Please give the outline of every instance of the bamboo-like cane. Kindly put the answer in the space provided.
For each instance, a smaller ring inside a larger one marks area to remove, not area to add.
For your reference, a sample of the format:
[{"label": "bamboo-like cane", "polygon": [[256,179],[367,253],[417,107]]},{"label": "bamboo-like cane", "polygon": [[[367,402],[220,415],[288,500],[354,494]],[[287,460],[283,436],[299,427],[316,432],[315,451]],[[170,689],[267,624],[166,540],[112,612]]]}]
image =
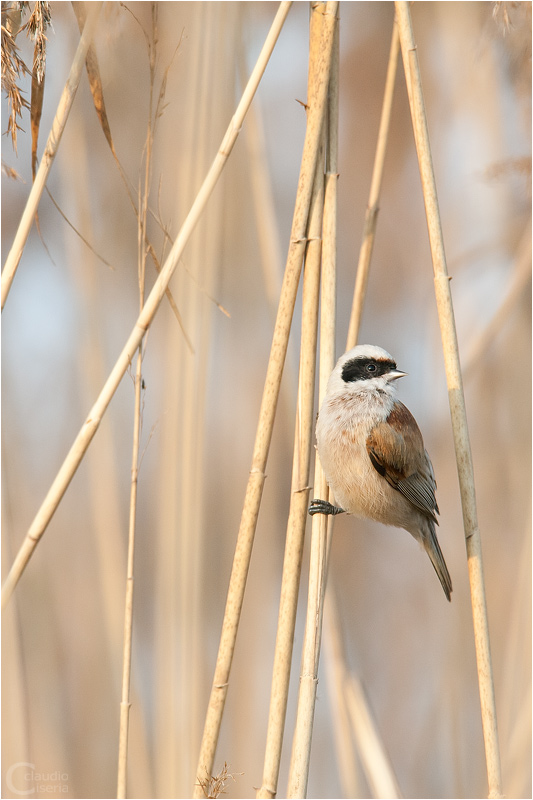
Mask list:
[{"label": "bamboo-like cane", "polygon": [[[346,694],[352,691],[349,687],[349,682],[357,680],[348,673],[345,664],[345,656],[340,637],[337,603],[334,591],[329,591],[325,606],[326,616],[326,633],[329,633],[331,670],[330,682],[340,722],[344,732],[344,739],[340,741],[343,732],[339,733],[337,746],[344,783],[352,788],[358,784],[352,765],[353,755],[348,752],[348,742],[345,735],[347,726],[352,726],[370,786],[378,787],[376,796],[401,796],[395,777],[386,759],[384,747],[380,740],[376,727],[372,725],[373,748],[371,752],[377,757],[370,757],[368,752],[363,753],[365,743],[361,731],[362,720],[371,720],[371,714],[362,691],[358,691],[358,719],[352,703],[347,709]],[[399,56],[399,41],[397,25],[394,23],[375,155],[362,241],[360,249],[352,306],[346,345],[346,351],[354,347],[358,339],[378,218],[379,202],[390,124],[392,104]],[[330,518],[330,527],[334,526],[334,518]]]},{"label": "bamboo-like cane", "polygon": [[226,132],[218,152],[175,241],[173,246],[126,343],[97,400],[86,419],[28,531],[2,588],[2,608],[6,605],[40,539],[47,527],[99,426],[101,420],[134,355],[152,322],[189,238],[196,225],[228,159],[241,128],[248,108],[256,91],[291,5],[282,1],[239,104]]},{"label": "bamboo-like cane", "polygon": [[[294,444],[291,498],[288,521],[280,600],[262,784],[257,793],[257,798],[271,798],[276,796],[280,765],[289,687],[294,635],[308,504],[310,459],[311,454],[318,318],[318,305],[320,286],[320,266],[322,250],[322,230],[324,199],[324,147],[325,125],[322,124],[322,141],[316,165],[314,188],[307,234],[308,240],[304,270],[302,305],[302,323],[298,395]],[[315,5],[312,9],[310,28],[308,102],[312,102],[315,90],[323,20],[323,8]]]},{"label": "bamboo-like cane", "polygon": [[283,569],[268,724],[262,784],[256,795],[259,799],[276,797],[288,696],[293,645],[309,494],[309,476],[312,440],[314,395],[320,278],[322,219],[324,200],[323,148],[321,146],[315,176],[315,183],[308,230],[308,244],[304,269],[298,403],[296,418],[291,495]]},{"label": "bamboo-like cane", "polygon": [[62,93],[46,146],[11,248],[8,254],[1,277],[1,309],[3,309],[19,264],[51,167],[55,158],[64,129],[66,125],[82,74],[88,49],[91,44],[102,2],[94,2],[91,6],[72,64],[67,82]]},{"label": "bamboo-like cane", "polygon": [[307,225],[323,118],[326,105],[333,43],[334,21],[337,3],[328,3],[328,15],[332,17],[332,22],[324,26],[318,60],[316,94],[308,109],[308,117],[289,248],[259,417],[251,469],[246,491],[230,581],[214,677],[205,723],[198,764],[195,797],[203,797],[203,790],[200,782],[210,778],[221,724],[249,564],[265,476],[265,471],[292,317],[306,243]]},{"label": "bamboo-like cane", "polygon": [[360,250],[352,307],[347,338],[346,351],[354,347],[358,339],[370,265],[374,242],[379,208],[379,201],[390,123],[392,105],[399,53],[399,42],[397,25],[393,24],[393,28],[383,102],[368,203],[365,219],[362,244]]},{"label": "bamboo-like cane", "polygon": [[463,514],[470,585],[482,720],[488,778],[489,798],[502,797],[501,771],[489,635],[484,583],[480,533],[478,524],[473,469],[452,300],[447,269],[425,109],[417,54],[408,2],[396,2],[395,7],[407,85],[427,219],[434,272],[435,289],[443,349]]},{"label": "bamboo-like cane", "polygon": [[[287,798],[302,798],[306,796],[308,779],[321,638],[323,603],[326,583],[328,542],[327,535],[330,518],[319,514],[313,517],[311,541],[307,611],[297,711],[288,783]],[[321,302],[322,313],[321,322],[319,385],[319,403],[324,396],[328,379],[334,364],[335,350],[337,185],[338,77],[339,60],[338,45],[339,40],[337,12],[339,8],[332,9],[328,2],[324,18],[324,26],[334,24],[335,40],[332,55],[329,106],[325,200],[324,210]],[[315,497],[328,499],[328,488],[318,457],[315,463]]]}]

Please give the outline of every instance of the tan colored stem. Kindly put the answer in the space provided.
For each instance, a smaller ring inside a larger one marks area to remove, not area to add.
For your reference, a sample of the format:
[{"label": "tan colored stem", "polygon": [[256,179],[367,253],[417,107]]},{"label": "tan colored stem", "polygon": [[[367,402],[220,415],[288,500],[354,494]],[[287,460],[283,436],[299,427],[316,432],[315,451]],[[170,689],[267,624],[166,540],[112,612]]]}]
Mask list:
[{"label": "tan colored stem", "polygon": [[134,573],[134,559],[138,473],[141,419],[142,347],[138,350],[135,380],[135,399],[134,430],[132,454],[132,472],[130,498],[126,589],[124,625],[122,688],[120,711],[119,746],[117,788],[117,798],[126,798],[127,774],[128,742],[130,699],[130,683],[133,621]]},{"label": "tan colored stem", "polygon": [[294,445],[291,498],[288,521],[273,672],[262,786],[257,792],[257,798],[271,798],[276,797],[289,687],[294,635],[309,496],[309,476],[312,442],[314,397],[322,235],[322,218],[324,203],[323,147],[321,147],[315,175],[315,184],[308,231],[308,246],[305,260],[303,286],[301,348],[298,399]]},{"label": "tan colored stem", "polygon": [[399,52],[399,42],[397,25],[393,24],[393,29],[381,116],[367,209],[365,219],[362,244],[360,250],[352,307],[347,338],[346,350],[352,349],[357,342],[360,328],[368,277],[376,230],[383,171],[387,145]]},{"label": "tan colored stem", "polygon": [[290,8],[290,2],[282,2],[279,8],[257,62],[216,156],[176,239],[130,335],[95,404],[89,413],[52,485],[29,529],[2,588],[2,608],[6,605],[40,539],[47,527],[98,428],[102,418],[135,353],[153,320],[187,242],[199,219],[225,165],[240,131],[246,114]]},{"label": "tan colored stem", "polygon": [[3,309],[19,264],[52,165],[56,155],[63,132],[66,125],[84,67],[86,57],[95,29],[102,2],[91,3],[88,16],[73,61],[67,82],[62,93],[46,146],[11,248],[8,254],[1,277],[1,308]]},{"label": "tan colored stem", "polygon": [[473,469],[452,300],[444,247],[419,66],[408,2],[395,2],[396,14],[406,77],[425,205],[434,272],[435,287],[449,397],[450,408],[461,496],[468,563],[481,708],[489,791],[489,797],[502,797],[501,771],[492,668],[483,572],[480,531],[478,524]]},{"label": "tan colored stem", "polygon": [[[119,741],[117,787],[117,798],[126,798],[127,786],[127,778],[130,701],[134,584],[134,562],[138,482],[142,420],[141,394],[142,384],[142,365],[143,355],[141,342],[137,354],[135,381],[135,398],[130,495],[127,567],[124,623],[122,688],[120,710]],[[145,159],[144,189],[139,207],[138,228],[138,261],[139,307],[142,312],[145,294],[146,260],[148,249],[145,245],[149,190],[151,178],[151,164],[153,137],[152,117],[153,69],[151,59],[149,122],[146,142]]]},{"label": "tan colored stem", "polygon": [[[329,518],[321,514],[313,516],[312,526],[307,611],[297,711],[288,781],[287,798],[302,798],[306,796],[308,780],[322,628],[322,615],[327,573],[328,531]],[[332,60],[329,106],[329,115],[323,237],[321,304],[322,311],[320,345],[319,404],[325,394],[326,384],[334,364],[335,352],[336,235],[337,201],[337,137],[338,115],[338,9],[328,2],[324,16],[324,25],[334,24],[335,37]],[[317,456],[315,463],[314,493],[316,497],[327,499],[329,490]]]},{"label": "tan colored stem", "polygon": [[[241,519],[231,576],[214,678],[205,723],[198,765],[195,797],[203,797],[203,791],[199,782],[211,776],[216,748],[227,692],[233,655],[264,481],[266,464],[271,438],[278,396],[305,247],[308,218],[322,125],[326,106],[335,16],[330,23],[325,25],[318,59],[316,93],[309,103],[307,125],[291,233],[291,237],[259,417],[251,469]],[[336,7],[337,3],[327,4]]]},{"label": "tan colored stem", "polygon": [[[325,626],[326,673],[333,707],[332,711],[340,761],[341,780],[346,798],[359,796],[361,789],[355,761],[359,759],[370,789],[373,798],[398,798],[402,797],[398,784],[375,719],[361,683],[357,676],[350,673],[346,666],[346,657],[335,593],[328,584],[328,591],[325,607]],[[360,758],[356,759],[351,747],[353,737]]]}]

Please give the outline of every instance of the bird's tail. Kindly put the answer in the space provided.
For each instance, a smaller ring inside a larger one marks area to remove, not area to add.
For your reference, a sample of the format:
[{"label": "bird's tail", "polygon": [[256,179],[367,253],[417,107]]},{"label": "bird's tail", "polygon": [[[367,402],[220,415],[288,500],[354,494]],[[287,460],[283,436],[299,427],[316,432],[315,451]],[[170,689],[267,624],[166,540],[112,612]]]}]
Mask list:
[{"label": "bird's tail", "polygon": [[424,537],[423,543],[426,551],[436,572],[448,601],[451,601],[452,583],[439,543],[435,532],[435,528],[433,522],[429,520],[429,536]]}]

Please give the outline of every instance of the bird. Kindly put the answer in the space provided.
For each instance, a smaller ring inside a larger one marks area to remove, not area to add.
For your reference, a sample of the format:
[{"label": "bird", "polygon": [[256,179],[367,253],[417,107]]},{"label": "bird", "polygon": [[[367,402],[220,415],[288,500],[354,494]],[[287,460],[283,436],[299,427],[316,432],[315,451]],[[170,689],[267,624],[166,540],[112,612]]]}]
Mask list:
[{"label": "bird", "polygon": [[408,374],[398,369],[391,355],[380,347],[373,345],[357,345],[339,358],[329,378],[324,398],[319,410],[316,428],[317,449],[321,465],[336,504],[320,499],[312,500],[308,510],[311,515],[318,513],[333,515],[345,512],[359,518],[364,518],[407,530],[425,549],[437,574],[447,599],[451,601],[452,583],[435,531],[439,510],[436,499],[436,482],[432,464],[424,445],[422,435],[414,417],[404,404],[397,399],[397,380]]}]

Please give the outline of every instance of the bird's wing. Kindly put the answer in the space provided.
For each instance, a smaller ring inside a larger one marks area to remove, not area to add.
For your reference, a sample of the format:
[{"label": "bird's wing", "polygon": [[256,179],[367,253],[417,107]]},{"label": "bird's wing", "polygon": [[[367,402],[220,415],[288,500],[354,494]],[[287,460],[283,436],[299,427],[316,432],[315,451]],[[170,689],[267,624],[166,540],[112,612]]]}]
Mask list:
[{"label": "bird's wing", "polygon": [[401,493],[415,506],[437,522],[435,514],[439,512],[435,496],[436,484],[431,462],[424,448],[422,436],[414,418],[403,404],[396,402],[388,420],[380,423],[373,428],[367,439],[366,445],[368,454],[375,469],[390,485]]}]

